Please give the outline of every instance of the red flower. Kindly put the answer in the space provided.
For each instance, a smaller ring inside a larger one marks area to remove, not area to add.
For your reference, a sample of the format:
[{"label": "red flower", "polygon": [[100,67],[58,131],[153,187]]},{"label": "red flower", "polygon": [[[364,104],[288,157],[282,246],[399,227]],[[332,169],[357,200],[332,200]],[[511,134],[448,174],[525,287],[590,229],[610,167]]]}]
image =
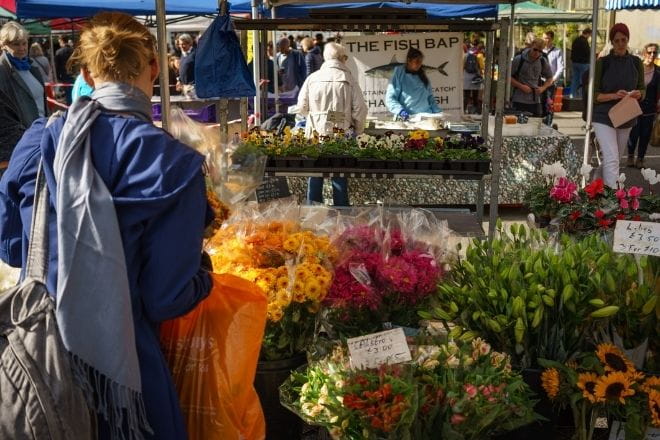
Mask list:
[{"label": "red flower", "polygon": [[640,221],[641,219],[642,218],[638,215],[634,215],[632,218],[633,221]]},{"label": "red flower", "polygon": [[600,210],[596,210],[594,214],[597,219],[601,219],[604,218],[605,214],[602,210],[598,209]]},{"label": "red flower", "polygon": [[596,179],[584,188],[585,191],[588,195],[590,199],[596,198],[595,197],[599,194],[603,194],[604,192],[604,184],[602,179]]},{"label": "red flower", "polygon": [[602,219],[598,220],[598,223],[601,228],[606,229],[613,223],[613,220],[609,219]]},{"label": "red flower", "polygon": [[625,215],[623,213],[620,213],[616,214],[616,219],[619,220],[623,220],[625,219]]},{"label": "red flower", "polygon": [[582,214],[581,213],[579,210],[574,210],[569,216],[572,221],[576,221],[579,217],[580,218]]}]

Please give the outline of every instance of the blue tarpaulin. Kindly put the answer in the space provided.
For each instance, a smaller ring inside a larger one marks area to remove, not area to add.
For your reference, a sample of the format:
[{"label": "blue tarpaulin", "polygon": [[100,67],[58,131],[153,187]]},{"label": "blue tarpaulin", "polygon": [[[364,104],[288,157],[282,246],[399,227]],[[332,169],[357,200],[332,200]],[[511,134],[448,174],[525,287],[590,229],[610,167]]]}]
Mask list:
[{"label": "blue tarpaulin", "polygon": [[[155,0],[17,0],[17,15],[21,18],[89,17],[103,10],[121,11],[133,15],[153,15],[155,11]],[[492,4],[476,4],[472,5],[460,4],[414,3],[408,4],[400,2],[363,2],[355,3],[303,4],[277,6],[277,18],[294,18],[307,17],[310,10],[316,10],[346,8],[393,8],[426,9],[429,18],[493,18],[497,16],[497,6]],[[166,14],[192,15],[215,14],[218,10],[218,0],[166,0]],[[251,1],[238,0],[230,3],[229,12],[234,13],[251,13]],[[265,16],[270,17],[270,10],[264,10]]]},{"label": "blue tarpaulin", "polygon": [[[17,17],[22,18],[46,18],[69,17],[88,17],[102,11],[119,11],[134,15],[153,15],[155,11],[155,0],[17,0]],[[218,12],[218,0],[166,0],[166,13],[174,15],[213,14]]]},{"label": "blue tarpaulin", "polygon": [[477,4],[473,5],[461,4],[413,3],[391,2],[362,2],[358,3],[338,3],[316,4],[288,4],[276,7],[276,16],[279,18],[300,18],[309,16],[310,11],[321,11],[325,9],[332,9],[387,8],[412,9],[425,9],[427,13],[427,18],[496,18],[498,9],[496,5],[485,5]]},{"label": "blue tarpaulin", "polygon": [[606,5],[606,9],[611,10],[638,9],[660,9],[660,0],[607,0]]}]

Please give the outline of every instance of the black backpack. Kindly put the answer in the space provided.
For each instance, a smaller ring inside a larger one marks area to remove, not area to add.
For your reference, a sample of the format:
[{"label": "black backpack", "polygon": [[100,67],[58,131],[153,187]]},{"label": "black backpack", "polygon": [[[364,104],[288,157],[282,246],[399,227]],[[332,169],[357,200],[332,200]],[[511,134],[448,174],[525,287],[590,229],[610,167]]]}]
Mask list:
[{"label": "black backpack", "polygon": [[478,61],[476,55],[472,53],[468,53],[465,61],[464,68],[465,72],[472,74],[479,74],[480,72],[478,65]]}]

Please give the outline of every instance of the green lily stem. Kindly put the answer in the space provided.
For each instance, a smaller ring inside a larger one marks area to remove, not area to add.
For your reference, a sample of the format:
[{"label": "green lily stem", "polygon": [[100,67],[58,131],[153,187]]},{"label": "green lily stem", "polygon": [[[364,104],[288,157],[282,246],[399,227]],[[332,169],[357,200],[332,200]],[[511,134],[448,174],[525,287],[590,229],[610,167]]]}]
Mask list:
[{"label": "green lily stem", "polygon": [[586,427],[585,422],[586,424],[586,402],[587,401],[583,400],[581,406],[580,423],[581,425],[580,430],[581,440],[588,440],[587,436]]}]

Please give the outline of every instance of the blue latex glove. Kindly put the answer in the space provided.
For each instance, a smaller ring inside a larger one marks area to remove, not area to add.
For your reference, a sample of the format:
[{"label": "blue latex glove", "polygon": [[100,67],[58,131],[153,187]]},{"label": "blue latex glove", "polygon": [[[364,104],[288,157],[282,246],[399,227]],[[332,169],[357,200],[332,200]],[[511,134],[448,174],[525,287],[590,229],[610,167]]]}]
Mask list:
[{"label": "blue latex glove", "polygon": [[409,113],[404,109],[399,112],[399,118],[404,121],[407,121],[410,117]]}]

